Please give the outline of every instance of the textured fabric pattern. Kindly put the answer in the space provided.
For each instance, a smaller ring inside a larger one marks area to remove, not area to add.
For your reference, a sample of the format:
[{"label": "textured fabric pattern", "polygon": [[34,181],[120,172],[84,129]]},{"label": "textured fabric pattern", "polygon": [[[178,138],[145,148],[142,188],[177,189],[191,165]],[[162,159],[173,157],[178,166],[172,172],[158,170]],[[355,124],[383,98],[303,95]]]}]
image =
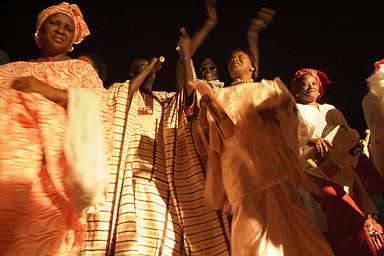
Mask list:
[{"label": "textured fabric pattern", "polygon": [[115,140],[110,172],[107,199],[105,204],[101,206],[98,214],[89,216],[86,243],[82,255],[229,255],[228,224],[227,220],[216,211],[209,211],[205,209],[203,192],[205,179],[203,170],[196,151],[190,129],[183,111],[179,94],[163,92],[154,92],[153,114],[139,116],[138,111],[143,105],[143,97],[139,91],[134,94],[128,113],[126,107],[129,81],[112,85],[110,89],[115,108],[115,127],[114,132]]},{"label": "textured fabric pattern", "polygon": [[71,174],[68,170],[63,151],[63,142],[67,124],[66,110],[60,106],[35,93],[23,93],[9,88],[12,81],[17,78],[27,76],[33,76],[54,87],[62,89],[68,89],[74,87],[83,87],[93,89],[100,101],[100,111],[103,124],[104,144],[106,153],[111,149],[111,134],[112,122],[108,100],[108,95],[93,69],[84,62],[76,60],[69,60],[56,62],[18,62],[6,64],[0,67],[0,151],[0,185],[2,189],[0,200],[0,255],[34,255],[38,256],[51,255],[75,255],[79,252],[84,233],[84,222],[81,222],[81,213],[76,212],[74,208],[77,200],[74,189],[71,183]]}]

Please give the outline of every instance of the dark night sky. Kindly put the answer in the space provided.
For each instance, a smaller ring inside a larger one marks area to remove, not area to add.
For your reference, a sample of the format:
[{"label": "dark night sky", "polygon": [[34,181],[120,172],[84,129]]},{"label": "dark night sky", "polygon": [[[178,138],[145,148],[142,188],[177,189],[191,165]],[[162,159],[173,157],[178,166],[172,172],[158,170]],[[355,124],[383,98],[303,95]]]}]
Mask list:
[{"label": "dark night sky", "polygon": [[[260,37],[261,60],[260,65],[261,77],[270,79],[278,75],[287,85],[293,73],[301,67],[310,67],[320,69],[329,75],[334,84],[329,86],[324,100],[336,106],[343,112],[351,127],[356,128],[362,134],[366,128],[361,107],[361,100],[366,91],[365,82],[373,66],[373,62],[384,57],[383,9],[377,6],[377,1],[335,1],[288,0],[260,1],[238,0],[234,1],[218,0],[217,4],[218,14],[218,23],[215,29],[200,48],[193,59],[198,63],[203,57],[212,57],[219,67],[221,80],[229,81],[226,66],[226,56],[232,49],[246,46],[245,32],[250,18],[254,17],[262,5],[276,10],[275,19]],[[155,86],[159,90],[174,90],[174,68],[177,56],[175,49],[180,27],[185,26],[191,35],[201,25],[205,17],[204,0],[169,1],[165,0],[127,0],[115,1],[82,0],[67,2],[78,3],[92,34],[74,49],[73,57],[85,51],[95,52],[104,58],[108,67],[108,83],[126,81],[128,65],[137,58],[163,55],[166,59]],[[39,52],[33,41],[34,28],[37,15],[40,10],[61,1],[39,0],[29,0],[19,1],[3,0],[0,9],[1,32],[0,47],[6,50],[13,61],[36,58]]]}]

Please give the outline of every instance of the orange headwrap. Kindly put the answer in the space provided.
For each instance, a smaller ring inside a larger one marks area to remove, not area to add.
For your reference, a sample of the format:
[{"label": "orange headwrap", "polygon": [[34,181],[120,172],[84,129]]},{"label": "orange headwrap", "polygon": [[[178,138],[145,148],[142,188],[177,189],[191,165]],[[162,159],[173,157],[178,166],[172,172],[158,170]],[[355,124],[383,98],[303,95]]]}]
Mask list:
[{"label": "orange headwrap", "polygon": [[297,82],[299,78],[306,74],[311,74],[315,79],[318,85],[320,94],[318,98],[319,99],[325,94],[325,90],[324,85],[326,85],[332,83],[328,77],[325,73],[319,70],[308,68],[302,68],[295,73],[291,80],[290,84],[291,90],[294,95],[297,94]]},{"label": "orange headwrap", "polygon": [[84,20],[81,12],[79,8],[76,4],[68,4],[67,2],[63,2],[58,5],[51,6],[41,11],[38,16],[36,24],[36,33],[38,33],[41,26],[46,19],[51,15],[57,13],[62,13],[66,14],[72,18],[74,22],[75,27],[74,32],[73,44],[79,44],[86,36],[91,35],[87,25]]},{"label": "orange headwrap", "polygon": [[382,65],[384,68],[384,59],[382,59],[374,63],[374,67],[375,71],[378,71],[381,67]]}]

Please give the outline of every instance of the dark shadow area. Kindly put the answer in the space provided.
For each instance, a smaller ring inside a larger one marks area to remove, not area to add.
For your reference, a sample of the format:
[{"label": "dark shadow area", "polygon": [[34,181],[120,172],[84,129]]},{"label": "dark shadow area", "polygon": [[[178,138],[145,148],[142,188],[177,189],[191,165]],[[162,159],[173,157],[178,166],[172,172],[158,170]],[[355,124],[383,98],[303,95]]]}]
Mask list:
[{"label": "dark shadow area", "polygon": [[[365,93],[365,81],[373,67],[373,61],[383,58],[382,11],[374,1],[308,1],[300,0],[288,1],[284,0],[262,1],[247,0],[237,1],[217,0],[218,24],[197,52],[194,58],[196,64],[206,57],[212,57],[220,70],[220,79],[228,83],[230,79],[227,71],[226,62],[227,53],[236,48],[246,46],[246,37],[245,32],[250,18],[255,17],[258,10],[262,5],[276,10],[275,18],[266,30],[260,35],[260,77],[269,79],[278,76],[287,84],[296,70],[305,67],[311,67],[324,71],[334,83],[327,88],[328,92],[325,99],[343,112],[350,125],[362,134],[366,127],[361,106],[361,101]],[[92,34],[76,47],[72,55],[76,56],[83,52],[95,52],[106,61],[108,70],[108,83],[125,81],[128,77],[128,66],[133,60],[146,56],[164,56],[166,61],[158,75],[159,84],[156,90],[175,91],[175,65],[178,56],[175,49],[180,27],[185,26],[191,36],[202,23],[205,17],[204,0],[194,1],[144,1],[136,0],[122,1],[112,0],[107,2],[79,0],[70,2],[78,3]],[[2,26],[2,33],[0,41],[0,47],[7,51],[12,61],[36,58],[39,52],[33,40],[35,22],[38,12],[45,7],[62,2],[49,0],[20,1],[4,0],[0,12],[0,19]]]}]

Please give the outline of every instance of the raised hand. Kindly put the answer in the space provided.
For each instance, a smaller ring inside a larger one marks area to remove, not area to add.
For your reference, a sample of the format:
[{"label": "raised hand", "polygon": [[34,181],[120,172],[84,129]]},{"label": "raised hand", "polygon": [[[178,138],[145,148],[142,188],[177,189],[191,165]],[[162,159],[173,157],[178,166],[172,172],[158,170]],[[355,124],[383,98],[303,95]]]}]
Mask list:
[{"label": "raised hand", "polygon": [[216,25],[217,21],[217,15],[216,4],[216,0],[206,0],[205,3],[206,5],[207,17],[206,21],[207,25],[212,27],[212,28]]},{"label": "raised hand", "polygon": [[273,19],[276,12],[266,7],[262,7],[257,13],[257,14],[256,18],[250,20],[250,24],[248,28],[248,36],[257,35],[269,25]]},{"label": "raised hand", "polygon": [[179,48],[179,54],[182,59],[191,59],[191,39],[188,34],[185,28],[183,27],[179,29],[181,34],[177,42],[177,44]]},{"label": "raised hand", "polygon": [[256,18],[250,20],[250,25],[248,26],[247,33],[249,48],[253,56],[252,57],[254,60],[255,64],[254,68],[255,70],[253,76],[256,79],[259,75],[259,49],[258,40],[260,32],[266,28],[273,19],[274,15],[275,15],[275,11],[265,7],[262,7],[258,12]]}]

